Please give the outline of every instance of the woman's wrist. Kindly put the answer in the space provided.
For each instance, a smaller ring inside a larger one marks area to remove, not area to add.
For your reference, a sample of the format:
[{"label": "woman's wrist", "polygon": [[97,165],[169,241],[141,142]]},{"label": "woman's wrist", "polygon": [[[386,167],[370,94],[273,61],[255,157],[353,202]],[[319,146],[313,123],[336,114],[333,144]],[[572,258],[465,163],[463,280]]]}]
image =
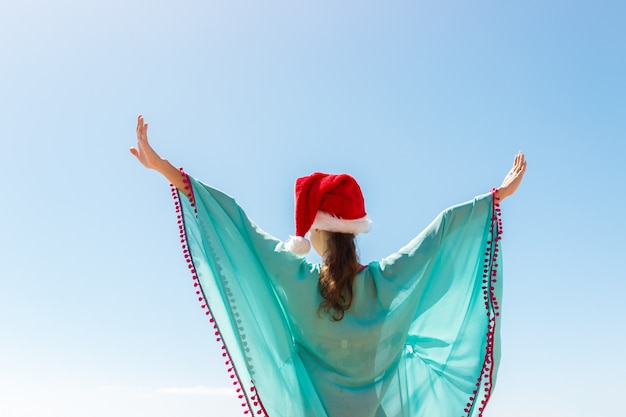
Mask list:
[{"label": "woman's wrist", "polygon": [[507,189],[506,187],[500,187],[495,190],[494,197],[500,202],[505,198],[509,196],[510,194]]},{"label": "woman's wrist", "polygon": [[160,173],[164,175],[165,175],[173,170],[172,169],[176,170],[176,169],[167,159],[159,158],[154,162],[152,168],[155,170]]}]

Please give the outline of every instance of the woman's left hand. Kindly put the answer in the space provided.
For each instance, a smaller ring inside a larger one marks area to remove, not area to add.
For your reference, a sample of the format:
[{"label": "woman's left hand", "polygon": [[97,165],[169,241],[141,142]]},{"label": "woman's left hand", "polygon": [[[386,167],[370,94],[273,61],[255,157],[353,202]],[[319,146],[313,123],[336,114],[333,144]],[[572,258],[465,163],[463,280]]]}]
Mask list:
[{"label": "woman's left hand", "polygon": [[496,197],[502,200],[511,195],[516,191],[520,184],[524,175],[527,165],[524,154],[520,151],[515,157],[513,166],[502,182],[501,186],[497,189]]}]

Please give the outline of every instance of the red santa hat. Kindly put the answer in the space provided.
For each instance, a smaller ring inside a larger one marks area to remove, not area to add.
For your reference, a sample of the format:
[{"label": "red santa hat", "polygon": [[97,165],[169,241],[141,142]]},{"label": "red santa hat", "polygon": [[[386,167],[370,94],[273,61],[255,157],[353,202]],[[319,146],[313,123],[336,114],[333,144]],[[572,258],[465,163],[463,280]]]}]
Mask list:
[{"label": "red santa hat", "polygon": [[297,178],[295,185],[295,233],[286,244],[287,249],[297,254],[306,254],[310,249],[310,242],[304,237],[308,231],[314,228],[327,231],[356,234],[368,231],[371,223],[365,211],[364,200],[361,189],[355,179],[347,174],[328,174],[316,172],[308,176]]}]

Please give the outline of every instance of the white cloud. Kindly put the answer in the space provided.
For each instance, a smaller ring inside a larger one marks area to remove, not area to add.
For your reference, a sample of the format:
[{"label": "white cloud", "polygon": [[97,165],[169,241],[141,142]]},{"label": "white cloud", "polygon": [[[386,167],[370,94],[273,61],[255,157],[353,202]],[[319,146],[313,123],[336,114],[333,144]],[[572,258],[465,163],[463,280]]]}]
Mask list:
[{"label": "white cloud", "polygon": [[115,385],[103,385],[98,388],[105,391],[114,392],[114,391],[138,394],[142,396],[152,396],[161,394],[182,395],[191,395],[210,396],[214,397],[219,396],[235,396],[236,390],[231,387],[211,387],[199,385],[198,386],[178,387],[159,387],[161,388]]},{"label": "white cloud", "polygon": [[160,393],[182,395],[196,395],[216,397],[217,396],[233,396],[236,394],[235,389],[231,387],[225,388],[220,388],[201,386],[195,386],[191,387],[166,387],[157,389],[157,392]]}]

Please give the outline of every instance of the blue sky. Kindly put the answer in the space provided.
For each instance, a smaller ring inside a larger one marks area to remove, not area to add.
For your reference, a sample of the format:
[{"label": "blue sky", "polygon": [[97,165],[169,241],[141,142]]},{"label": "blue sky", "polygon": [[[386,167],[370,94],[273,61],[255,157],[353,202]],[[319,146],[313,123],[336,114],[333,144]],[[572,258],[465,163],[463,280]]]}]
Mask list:
[{"label": "blue sky", "polygon": [[137,113],[146,115],[152,144],[164,156],[197,177],[233,195],[259,225],[281,239],[293,232],[292,180],[313,171],[350,172],[361,182],[373,230],[359,239],[362,262],[380,258],[403,246],[443,209],[498,186],[519,149],[526,153],[529,169],[519,192],[503,204],[505,280],[503,307],[503,354],[498,383],[485,417],[613,417],[620,411],[626,362],[623,356],[626,282],[623,267],[626,201],[624,197],[626,138],[626,3],[618,1],[416,1],[178,1],[1,1],[0,5],[0,183],[4,203],[0,206],[0,414],[9,417],[241,415],[210,329],[196,301],[180,249],[168,183],[139,165],[130,154]]}]

